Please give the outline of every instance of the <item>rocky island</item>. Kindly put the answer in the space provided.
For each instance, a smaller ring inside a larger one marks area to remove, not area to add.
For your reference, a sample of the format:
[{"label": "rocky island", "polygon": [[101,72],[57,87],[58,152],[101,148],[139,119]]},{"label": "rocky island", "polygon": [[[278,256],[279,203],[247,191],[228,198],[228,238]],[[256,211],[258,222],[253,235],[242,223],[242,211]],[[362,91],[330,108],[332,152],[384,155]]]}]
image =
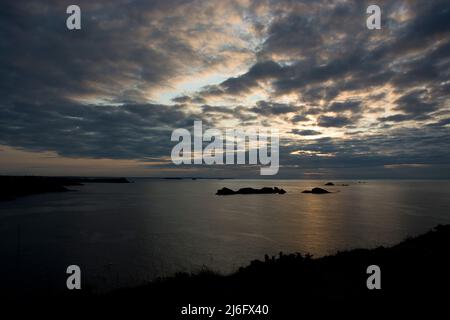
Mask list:
[{"label": "rocky island", "polygon": [[319,194],[324,194],[331,193],[331,192],[325,189],[320,188],[316,187],[311,190],[306,190],[302,191],[302,193],[306,193]]},{"label": "rocky island", "polygon": [[228,188],[224,187],[225,188],[219,189],[216,193],[216,195],[229,195],[244,194],[248,195],[249,194],[285,194],[286,192],[285,190],[277,187],[272,188],[270,187],[264,187],[260,189],[250,188],[242,188],[237,191],[232,190]]}]

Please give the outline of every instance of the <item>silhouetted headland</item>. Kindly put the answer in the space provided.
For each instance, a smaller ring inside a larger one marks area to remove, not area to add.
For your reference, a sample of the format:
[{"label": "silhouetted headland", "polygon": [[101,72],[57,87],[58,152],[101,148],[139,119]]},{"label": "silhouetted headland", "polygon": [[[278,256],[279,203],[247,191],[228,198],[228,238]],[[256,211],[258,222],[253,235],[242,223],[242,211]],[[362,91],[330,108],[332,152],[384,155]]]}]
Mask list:
[{"label": "silhouetted headland", "polygon": [[302,191],[302,193],[306,193],[319,194],[324,194],[331,193],[331,192],[325,189],[320,188],[316,187],[310,190],[306,190]]},{"label": "silhouetted headland", "polygon": [[[416,238],[410,238],[390,248],[380,247],[372,249],[354,249],[315,259],[309,254],[296,253],[273,256],[266,255],[263,261],[257,260],[229,275],[221,275],[205,268],[194,274],[182,272],[167,278],[161,278],[139,287],[116,290],[105,294],[94,293],[86,283],[81,291],[76,290],[52,297],[52,308],[68,310],[75,305],[74,311],[89,312],[95,311],[104,314],[114,314],[119,309],[125,312],[145,312],[151,310],[152,318],[165,319],[180,319],[180,306],[192,305],[257,304],[269,304],[272,315],[261,319],[299,319],[298,315],[325,313],[335,314],[340,311],[346,314],[363,310],[373,312],[391,312],[393,308],[402,312],[414,312],[417,307],[426,307],[437,306],[446,301],[450,280],[450,225],[440,226]],[[380,266],[381,273],[381,290],[368,290],[366,283],[368,277],[367,268],[372,265]],[[44,295],[33,299],[30,303],[39,305],[50,300]]]},{"label": "silhouetted headland", "polygon": [[53,192],[62,192],[71,191],[66,187],[73,186],[79,186],[85,183],[130,183],[126,178],[106,178],[84,177],[55,177],[33,176],[0,176],[0,200],[11,200],[23,196],[46,193]]},{"label": "silhouetted headland", "polygon": [[216,193],[216,195],[227,195],[246,194],[244,195],[251,194],[285,194],[286,192],[285,190],[277,187],[272,188],[270,187],[264,187],[260,189],[250,188],[242,188],[237,191],[232,190],[228,188],[224,187],[225,188],[219,189]]}]

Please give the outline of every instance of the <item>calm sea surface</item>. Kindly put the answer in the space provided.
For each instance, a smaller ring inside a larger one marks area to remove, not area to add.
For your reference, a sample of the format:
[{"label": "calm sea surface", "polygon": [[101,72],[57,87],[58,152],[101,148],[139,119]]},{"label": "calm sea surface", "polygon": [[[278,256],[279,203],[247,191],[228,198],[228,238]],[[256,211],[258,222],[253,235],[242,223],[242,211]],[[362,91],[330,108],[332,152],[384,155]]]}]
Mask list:
[{"label": "calm sea surface", "polygon": [[[279,252],[308,252],[316,256],[331,254],[338,250],[394,244],[409,236],[420,234],[438,224],[450,224],[450,181],[366,181],[362,184],[355,181],[334,181],[350,185],[326,187],[335,193],[322,195],[302,194],[302,190],[323,185],[325,181],[311,180],[168,180],[136,179],[133,184],[89,184],[73,188],[74,192],[38,195],[0,203],[0,287],[9,288],[15,287],[20,292],[57,291],[65,288],[66,266],[73,264],[81,266],[84,289],[90,285],[97,290],[136,285],[159,276],[168,276],[178,271],[198,271],[204,266],[223,273],[231,272],[255,259],[262,259],[265,254],[273,255]],[[279,186],[288,192],[284,195],[250,195],[216,196],[215,191],[220,188],[262,187]]]}]

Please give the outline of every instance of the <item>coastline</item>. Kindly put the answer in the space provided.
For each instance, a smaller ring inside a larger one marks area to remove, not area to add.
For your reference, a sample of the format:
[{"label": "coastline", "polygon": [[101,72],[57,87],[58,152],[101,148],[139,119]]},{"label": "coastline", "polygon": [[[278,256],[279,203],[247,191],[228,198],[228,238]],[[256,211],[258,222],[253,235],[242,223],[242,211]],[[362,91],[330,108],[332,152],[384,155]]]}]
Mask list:
[{"label": "coastline", "polygon": [[25,196],[56,192],[66,192],[71,190],[66,187],[75,186],[79,186],[88,183],[130,183],[126,178],[90,177],[71,177],[57,176],[53,177],[47,176],[0,176],[0,201],[14,200],[14,199]]}]

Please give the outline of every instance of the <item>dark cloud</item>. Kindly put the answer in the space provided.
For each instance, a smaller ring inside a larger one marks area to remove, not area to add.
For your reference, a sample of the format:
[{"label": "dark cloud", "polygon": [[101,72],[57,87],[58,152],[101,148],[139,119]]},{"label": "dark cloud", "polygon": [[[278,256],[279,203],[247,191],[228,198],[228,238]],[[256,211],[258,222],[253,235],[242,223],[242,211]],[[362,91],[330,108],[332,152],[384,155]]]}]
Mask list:
[{"label": "dark cloud", "polygon": [[234,107],[224,106],[218,106],[204,105],[201,106],[202,112],[202,117],[207,117],[213,123],[217,123],[223,120],[234,120],[238,119],[241,123],[243,125],[252,121],[257,120],[257,116],[250,112],[249,112],[248,108],[241,106]]},{"label": "dark cloud", "polygon": [[332,116],[327,116],[323,115],[318,118],[318,122],[317,124],[322,127],[344,127],[353,123],[352,119],[348,118],[349,117],[339,116],[334,117]]},{"label": "dark cloud", "polygon": [[271,61],[266,61],[257,63],[250,68],[248,72],[238,77],[229,78],[217,86],[213,86],[205,87],[201,94],[206,96],[227,94],[228,95],[237,95],[246,92],[248,92],[252,89],[258,86],[258,82],[264,80],[273,78],[279,75],[283,68],[275,62]]},{"label": "dark cloud", "polygon": [[417,121],[430,119],[431,117],[429,114],[437,110],[439,106],[435,101],[434,103],[427,90],[414,90],[405,94],[399,98],[395,101],[396,105],[395,110],[403,112],[402,114],[396,114],[385,117],[380,117],[379,120],[385,122],[398,122],[415,120]]},{"label": "dark cloud", "polygon": [[289,120],[293,123],[304,122],[310,121],[309,117],[307,115],[303,114],[298,114],[294,116]]},{"label": "dark cloud", "polygon": [[[361,167],[369,168],[386,164],[405,164],[412,163],[442,165],[450,163],[448,151],[444,149],[450,145],[449,128],[411,129],[404,128],[395,131],[388,135],[378,134],[367,138],[355,136],[348,139],[333,139],[328,137],[312,140],[294,140],[287,146],[283,147],[283,154],[289,155],[281,159],[281,164],[288,167],[297,165],[303,168],[323,168],[332,167],[336,168]],[[304,153],[292,153],[300,150]]]},{"label": "dark cloud", "polygon": [[361,102],[359,101],[349,101],[347,102],[335,102],[330,105],[328,109],[329,111],[338,113],[346,111],[350,111],[354,113],[360,112],[361,108]]},{"label": "dark cloud", "polygon": [[[180,111],[176,106],[168,106],[153,104],[134,104],[118,106],[100,106],[75,104],[62,100],[60,104],[48,104],[44,106],[28,104],[16,104],[0,109],[0,144],[25,148],[38,151],[51,150],[65,156],[100,158],[127,159],[144,159],[148,157],[157,157],[170,154],[171,143],[170,139],[171,131],[176,128],[188,128],[192,126],[194,120],[202,120],[198,116]],[[204,119],[205,124],[209,123],[208,119]]]},{"label": "dark cloud", "polygon": [[201,108],[204,113],[218,113],[233,114],[235,111],[235,109],[230,107],[219,106],[203,105]]},{"label": "dark cloud", "polygon": [[317,85],[302,89],[301,94],[304,100],[307,101],[318,101],[322,100],[329,101],[333,100],[339,93],[339,88],[330,86]]},{"label": "dark cloud", "polygon": [[191,97],[185,95],[183,96],[179,96],[172,99],[173,102],[182,103],[190,102],[191,101]]},{"label": "dark cloud", "polygon": [[280,115],[293,112],[296,112],[302,109],[302,107],[293,105],[280,103],[276,103],[264,101],[258,101],[255,107],[251,108],[250,110],[255,113],[266,116],[276,115]]},{"label": "dark cloud", "polygon": [[445,118],[447,119],[443,119],[437,122],[432,123],[427,125],[427,126],[432,127],[443,127],[447,125],[450,125],[450,118]]},{"label": "dark cloud", "polygon": [[436,102],[430,101],[432,102],[427,102],[427,90],[415,90],[404,95],[400,98],[395,101],[397,105],[396,109],[404,112],[408,114],[419,115],[429,113],[436,110],[438,106]]},{"label": "dark cloud", "polygon": [[[82,8],[82,29],[78,31],[69,31],[66,27],[66,3],[59,1],[29,1],[25,2],[9,1],[3,2],[0,14],[1,50],[0,72],[2,76],[0,93],[8,98],[18,100],[23,99],[24,94],[37,100],[48,101],[52,96],[102,100],[110,103],[145,102],[147,94],[164,86],[168,87],[174,77],[189,73],[191,68],[200,68],[222,62],[220,57],[213,61],[209,57],[199,54],[193,46],[188,34],[181,32],[182,27],[191,23],[190,19],[201,19],[201,10],[195,6],[195,1],[177,0],[157,1],[102,1],[96,2],[81,0],[76,3]],[[196,11],[197,17],[191,14]]]},{"label": "dark cloud", "polygon": [[295,134],[303,136],[308,136],[319,135],[322,133],[314,130],[305,130],[293,129],[291,132]]},{"label": "dark cloud", "polygon": [[385,122],[400,122],[409,120],[413,120],[415,117],[410,115],[400,114],[396,114],[394,115],[389,116],[385,117],[381,117],[377,119],[380,121]]},{"label": "dark cloud", "polygon": [[203,104],[207,101],[205,99],[199,96],[192,97],[185,95],[181,96],[179,96],[172,99],[173,102],[180,103],[190,103],[199,104]]}]

